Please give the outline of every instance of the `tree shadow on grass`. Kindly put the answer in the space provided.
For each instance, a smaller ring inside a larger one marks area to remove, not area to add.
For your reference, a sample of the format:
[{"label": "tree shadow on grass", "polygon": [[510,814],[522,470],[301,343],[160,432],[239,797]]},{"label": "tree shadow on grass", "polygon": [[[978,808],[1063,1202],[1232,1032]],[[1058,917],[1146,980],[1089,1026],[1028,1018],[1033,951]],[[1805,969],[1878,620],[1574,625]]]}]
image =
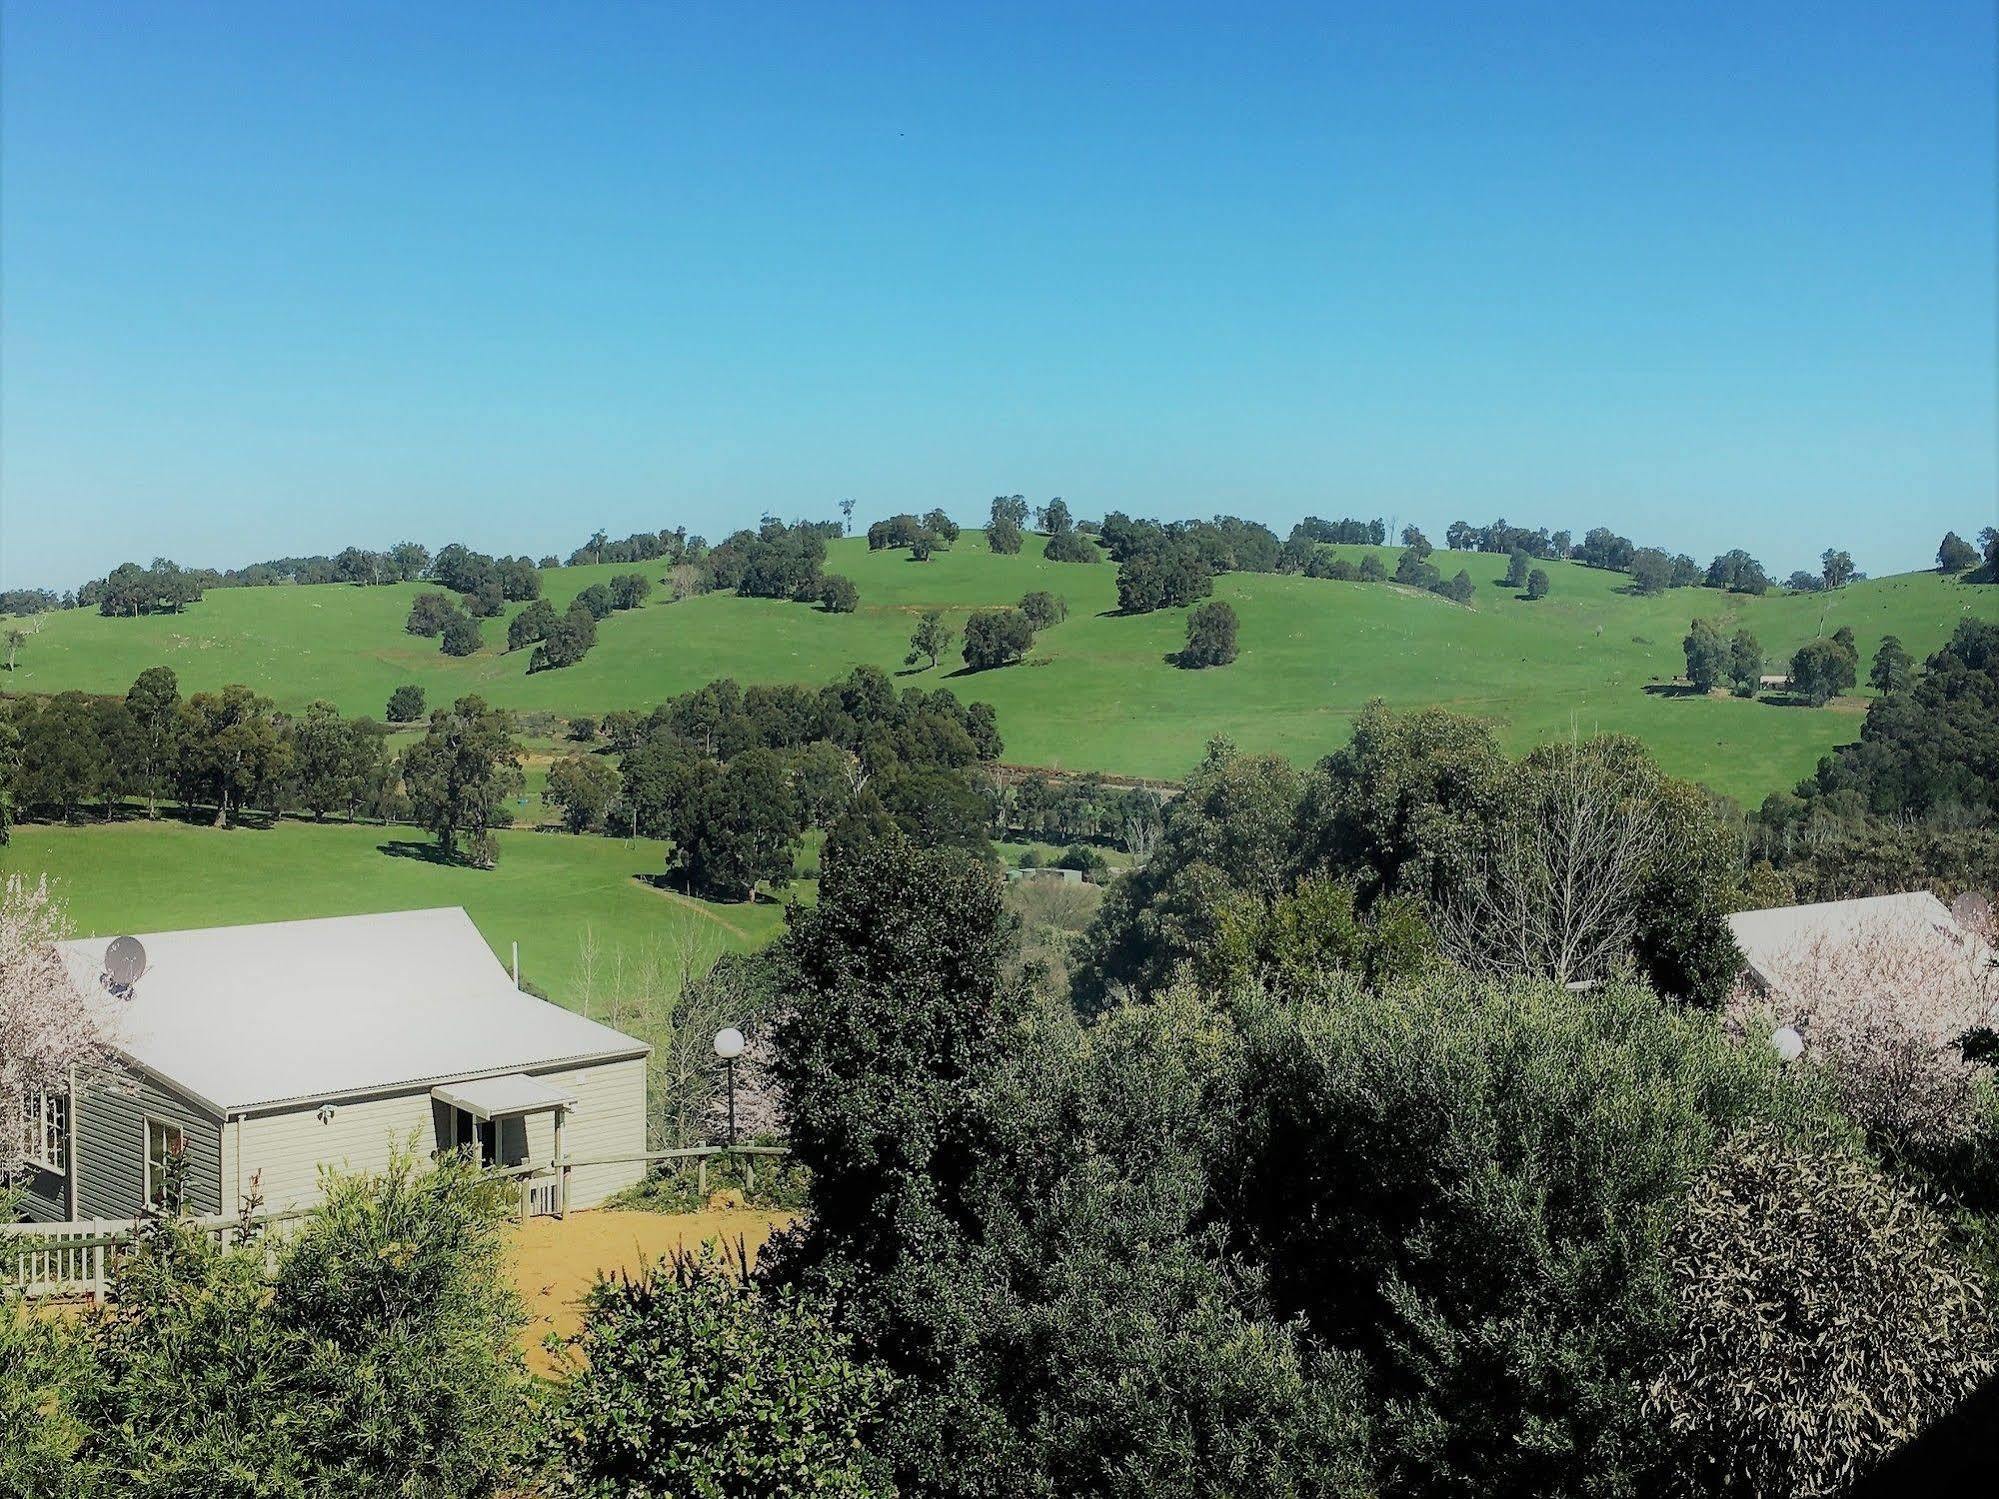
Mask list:
[{"label": "tree shadow on grass", "polygon": [[1647,683],[1643,689],[1647,695],[1672,698],[1705,697],[1706,693],[1689,683]]},{"label": "tree shadow on grass", "polygon": [[435,842],[408,840],[391,840],[377,845],[378,852],[391,857],[410,859],[439,866],[466,869],[481,868],[460,854],[446,854]]}]

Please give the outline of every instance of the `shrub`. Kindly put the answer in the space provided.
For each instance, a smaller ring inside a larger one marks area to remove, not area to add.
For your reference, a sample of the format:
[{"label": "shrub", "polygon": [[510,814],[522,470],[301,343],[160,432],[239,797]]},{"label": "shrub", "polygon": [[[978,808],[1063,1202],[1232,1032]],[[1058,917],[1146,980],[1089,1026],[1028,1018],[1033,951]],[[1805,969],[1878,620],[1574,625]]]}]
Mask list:
[{"label": "shrub", "polygon": [[1186,644],[1178,659],[1181,667],[1200,668],[1231,664],[1237,657],[1237,616],[1231,605],[1220,600],[1201,605],[1190,613],[1187,621]]},{"label": "shrub", "polygon": [[459,612],[456,605],[442,593],[427,592],[418,595],[411,605],[405,624],[406,632],[422,637],[434,638],[441,634],[449,620]]},{"label": "shrub", "polygon": [[858,608],[859,594],[856,585],[844,575],[827,574],[820,580],[817,596],[824,610],[829,613],[852,613]]},{"label": "shrub", "polygon": [[642,573],[628,573],[614,576],[610,581],[609,588],[615,610],[631,610],[641,607],[652,590],[651,580]]},{"label": "shrub", "polygon": [[1021,659],[1033,643],[1033,630],[1026,616],[1017,608],[975,611],[966,621],[962,654],[965,663],[971,670],[983,670],[1009,665]]},{"label": "shrub", "polygon": [[477,652],[483,644],[483,637],[477,621],[463,613],[455,613],[442,630],[441,649],[444,654],[456,657],[468,656]]},{"label": "shrub", "polygon": [[791,1288],[766,1288],[750,1278],[744,1255],[731,1266],[708,1245],[697,1256],[682,1252],[635,1278],[599,1281],[586,1298],[583,1331],[567,1345],[578,1365],[562,1397],[563,1493],[603,1499],[669,1494],[752,1496],[797,1494],[886,1495],[894,1490],[870,1450],[890,1412],[893,1382],[881,1367],[860,1361],[821,1299]]},{"label": "shrub", "polygon": [[1445,972],[1409,989],[1371,996],[1344,982],[1317,1004],[1250,1003],[1241,1013],[1248,1044],[1242,1124],[1221,1158],[1244,1167],[1229,1179],[1224,1209],[1247,1253],[1267,1267],[1278,1314],[1303,1316],[1318,1336],[1365,1353],[1380,1394],[1384,1493],[1628,1494],[1654,1483],[1673,1459],[1644,1403],[1643,1385],[1675,1320],[1662,1243],[1673,1216],[1722,1140],[1758,1118],[1819,1128],[1823,1113],[1788,1086],[1770,1056],[1733,1046],[1712,1015],[1670,1011],[1642,987],[1575,995],[1555,985],[1484,986]]},{"label": "shrub", "polygon": [[1023,595],[1018,606],[1036,632],[1060,623],[1067,618],[1067,601],[1044,590],[1036,590]]},{"label": "shrub", "polygon": [[327,1178],[327,1197],[268,1265],[262,1242],[219,1251],[208,1237],[168,1220],[153,1222],[117,1272],[114,1308],[88,1314],[76,1329],[90,1364],[73,1408],[88,1433],[71,1473],[85,1492],[490,1495],[516,1490],[533,1443],[532,1395],[515,1339],[525,1316],[502,1272],[505,1195],[456,1158],[430,1170],[401,1152],[381,1176]]},{"label": "shrub", "polygon": [[1529,572],[1526,591],[1528,599],[1537,601],[1548,596],[1550,589],[1550,580],[1546,571],[1538,568]]},{"label": "shrub", "polygon": [[386,718],[392,723],[407,723],[421,720],[425,714],[425,695],[422,687],[412,684],[402,684],[393,691],[386,706]]},{"label": "shrub", "polygon": [[1995,1367],[1983,1286],[1957,1254],[1947,1222],[1847,1149],[1788,1146],[1774,1130],[1759,1127],[1728,1141],[1698,1183],[1666,1249],[1678,1315],[1648,1402],[1671,1431],[1676,1487],[1687,1493],[1826,1495],[1845,1492],[1864,1470],[1945,1412]]},{"label": "shrub", "polygon": [[1101,560],[1101,552],[1089,538],[1074,530],[1065,530],[1049,535],[1044,550],[1044,556],[1048,561],[1071,563],[1095,563]]}]

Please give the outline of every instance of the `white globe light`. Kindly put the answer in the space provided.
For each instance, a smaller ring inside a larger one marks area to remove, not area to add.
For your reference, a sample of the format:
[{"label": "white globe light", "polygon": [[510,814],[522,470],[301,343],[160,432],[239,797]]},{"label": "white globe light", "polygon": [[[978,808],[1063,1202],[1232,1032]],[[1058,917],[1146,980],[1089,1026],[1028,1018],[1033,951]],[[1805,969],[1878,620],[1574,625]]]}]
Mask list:
[{"label": "white globe light", "polygon": [[745,1048],[745,1041],[741,1031],[733,1027],[726,1027],[719,1031],[714,1038],[714,1050],[718,1057],[725,1060],[731,1060],[740,1056]]},{"label": "white globe light", "polygon": [[1786,1063],[1794,1061],[1801,1055],[1804,1049],[1804,1040],[1799,1031],[1790,1026],[1782,1026],[1772,1033],[1771,1044],[1778,1057]]}]

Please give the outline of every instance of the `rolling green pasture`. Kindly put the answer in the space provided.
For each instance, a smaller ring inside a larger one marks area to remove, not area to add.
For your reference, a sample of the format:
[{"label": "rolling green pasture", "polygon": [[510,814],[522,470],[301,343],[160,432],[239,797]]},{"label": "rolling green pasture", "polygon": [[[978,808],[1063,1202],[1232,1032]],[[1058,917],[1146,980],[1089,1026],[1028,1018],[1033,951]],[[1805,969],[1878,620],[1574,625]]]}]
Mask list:
[{"label": "rolling green pasture", "polygon": [[[1308,763],[1344,741],[1354,713],[1373,696],[1399,706],[1441,704],[1490,717],[1514,751],[1570,731],[1619,730],[1645,738],[1666,767],[1749,802],[1796,781],[1828,747],[1857,736],[1858,701],[1817,709],[1661,692],[1682,668],[1681,639],[1695,614],[1752,629],[1775,664],[1812,636],[1852,625],[1866,663],[1883,633],[1897,633],[1918,658],[1939,646],[1963,614],[1999,617],[1999,591],[1917,573],[1858,583],[1830,595],[1725,596],[1699,588],[1635,598],[1624,575],[1549,562],[1553,596],[1532,605],[1499,585],[1505,558],[1440,552],[1432,559],[1446,575],[1466,566],[1479,589],[1471,608],[1396,587],[1270,575],[1226,575],[1215,587],[1240,613],[1242,658],[1231,668],[1184,673],[1167,660],[1183,641],[1184,614],[1115,615],[1114,567],[1046,563],[1036,537],[1020,557],[993,557],[969,530],[954,549],[922,565],[851,538],[831,544],[828,568],[854,578],[863,602],[857,614],[836,617],[804,605],[719,595],[649,606],[602,622],[598,645],[578,667],[529,676],[525,652],[503,653],[505,619],[485,622],[488,652],[456,660],[401,629],[417,585],[216,590],[183,615],[126,620],[79,610],[48,617],[22,651],[12,689],[122,691],[144,667],[163,662],[178,671],[184,692],[242,680],[292,707],[325,697],[348,712],[378,715],[395,684],[420,682],[433,704],[475,690],[501,706],[581,714],[644,706],[722,675],[748,682],[824,682],[863,662],[898,671],[916,615],[933,606],[960,615],[1046,587],[1069,600],[1070,620],[1042,634],[1025,664],[971,676],[945,666],[903,678],[995,704],[1011,762],[1167,778],[1181,777],[1215,734]],[[610,565],[549,571],[544,587],[559,607],[584,586],[630,568]]]},{"label": "rolling green pasture", "polygon": [[655,888],[639,878],[663,871],[666,847],[650,841],[503,831],[498,868],[486,871],[432,862],[421,832],[404,827],[287,822],[226,830],[138,818],[99,826],[18,826],[0,853],[0,869],[46,875],[64,898],[76,933],[91,936],[443,906],[464,906],[502,962],[519,942],[523,976],[573,1008],[590,1009],[620,991],[619,962],[628,973],[651,956],[673,961],[683,945],[703,966],[723,951],[761,945],[782,923],[781,905],[706,903]]}]

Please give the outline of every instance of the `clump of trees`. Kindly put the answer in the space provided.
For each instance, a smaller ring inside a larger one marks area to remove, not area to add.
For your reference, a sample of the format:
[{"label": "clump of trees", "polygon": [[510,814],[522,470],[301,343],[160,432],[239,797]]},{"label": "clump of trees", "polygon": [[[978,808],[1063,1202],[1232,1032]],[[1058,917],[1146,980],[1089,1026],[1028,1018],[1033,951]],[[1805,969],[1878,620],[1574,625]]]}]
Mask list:
[{"label": "clump of trees", "polygon": [[1851,629],[1843,626],[1834,636],[1808,642],[1793,654],[1790,664],[1790,688],[1813,706],[1821,706],[1855,686],[1858,678],[1857,647]]},{"label": "clump of trees", "polygon": [[1689,682],[1698,692],[1707,693],[1726,680],[1737,697],[1753,698],[1760,689],[1763,661],[1761,648],[1754,635],[1745,629],[1739,629],[1732,638],[1724,639],[1714,621],[1696,619],[1683,643]]},{"label": "clump of trees", "polygon": [[1060,623],[1067,618],[1068,610],[1066,600],[1044,590],[1035,590],[1024,595],[1018,605],[1020,611],[1028,620],[1032,628],[1037,632]]},{"label": "clump of trees", "polygon": [[1766,593],[1771,585],[1768,577],[1760,563],[1740,548],[1716,556],[1710,564],[1705,575],[1705,586],[1726,591],[1755,595]]},{"label": "clump of trees", "polygon": [[962,656],[967,668],[974,671],[993,669],[1010,665],[1022,659],[1033,644],[1034,629],[1027,616],[1017,607],[974,611],[965,622]]},{"label": "clump of trees", "polygon": [[267,1240],[251,1228],[229,1249],[168,1213],[144,1221],[131,1253],[116,1257],[112,1303],[70,1316],[0,1318],[0,1410],[20,1415],[0,1456],[0,1485],[6,1492],[80,1498],[137,1492],[206,1494],[233,1480],[305,1493],[494,1495],[520,1491],[538,1463],[538,1402],[516,1343],[525,1314],[505,1275],[506,1193],[462,1160],[449,1156],[433,1168],[401,1154],[380,1176],[330,1175],[324,1201],[281,1239]]},{"label": "clump of trees", "polygon": [[643,717],[623,711],[606,716],[605,733],[621,758],[618,798],[604,814],[613,830],[673,840],[670,871],[692,891],[725,899],[749,899],[758,886],[788,883],[799,839],[809,826],[828,832],[830,840],[864,841],[886,828],[899,828],[921,841],[986,851],[992,813],[981,767],[998,758],[1002,742],[989,704],[962,705],[950,691],[897,690],[878,668],[857,668],[847,679],[816,691],[798,686],[741,687],[726,678],[669,701]]},{"label": "clump of trees", "polygon": [[412,723],[424,718],[426,710],[425,694],[422,687],[414,684],[402,684],[393,690],[386,704],[385,715],[390,723]]},{"label": "clump of trees", "polygon": [[1229,665],[1237,658],[1238,621],[1233,607],[1225,601],[1213,601],[1199,606],[1188,614],[1185,645],[1177,659],[1180,666],[1191,669]]},{"label": "clump of trees", "polygon": [[400,765],[413,819],[435,835],[440,850],[448,859],[461,856],[478,867],[491,868],[498,860],[497,830],[512,824],[511,803],[524,787],[519,747],[513,739],[509,717],[474,694],[458,698],[449,709],[434,710],[424,738],[404,752]]}]

